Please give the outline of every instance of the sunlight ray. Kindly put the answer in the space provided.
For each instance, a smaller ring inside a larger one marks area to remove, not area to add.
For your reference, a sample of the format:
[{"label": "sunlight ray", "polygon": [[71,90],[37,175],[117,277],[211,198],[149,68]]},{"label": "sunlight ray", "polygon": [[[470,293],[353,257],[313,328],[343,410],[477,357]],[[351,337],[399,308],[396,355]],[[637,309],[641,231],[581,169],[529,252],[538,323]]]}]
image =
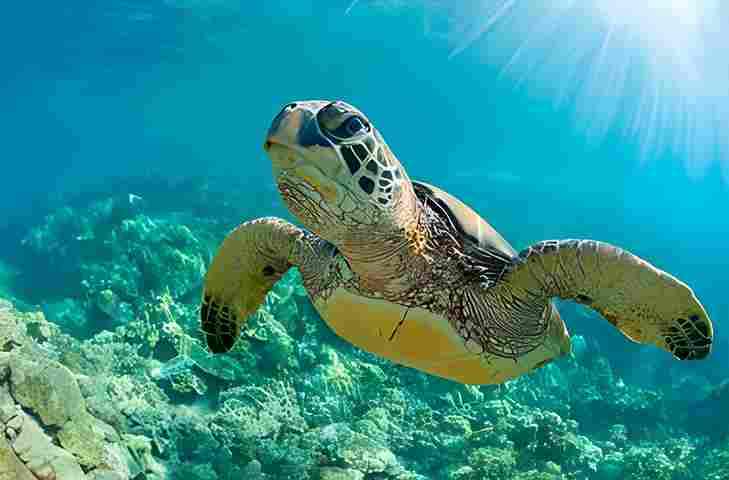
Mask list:
[{"label": "sunlight ray", "polygon": [[720,134],[729,124],[729,70],[724,59],[729,57],[729,4],[716,0],[532,0],[468,0],[453,2],[435,0],[389,1],[378,0],[369,4],[415,8],[422,10],[429,37],[447,40],[452,47],[449,58],[453,59],[466,53],[498,67],[501,73],[518,87],[529,89],[553,99],[555,106],[571,110],[575,124],[591,141],[599,142],[612,132],[620,134],[637,144],[643,161],[666,154],[683,157],[689,174],[699,177],[717,161],[729,179],[729,135]]}]

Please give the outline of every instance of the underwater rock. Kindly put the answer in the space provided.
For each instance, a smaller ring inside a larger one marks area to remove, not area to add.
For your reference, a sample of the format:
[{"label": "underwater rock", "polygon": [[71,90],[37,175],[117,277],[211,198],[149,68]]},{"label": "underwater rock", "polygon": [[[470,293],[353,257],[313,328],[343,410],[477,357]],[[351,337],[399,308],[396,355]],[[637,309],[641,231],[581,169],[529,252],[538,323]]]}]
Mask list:
[{"label": "underwater rock", "polygon": [[54,362],[43,363],[31,361],[20,356],[8,353],[0,353],[0,367],[7,366],[10,370],[10,381],[15,399],[23,406],[33,411],[43,421],[44,425],[60,427],[73,418],[80,417],[85,410],[85,403],[73,374],[64,366]]},{"label": "underwater rock", "polygon": [[153,440],[142,435],[122,434],[122,443],[133,458],[141,467],[147,477],[152,480],[158,477],[164,478],[165,469],[154,457],[152,453],[153,447]]},{"label": "underwater rock", "polygon": [[105,445],[103,465],[110,467],[110,469],[104,468],[92,470],[86,474],[90,480],[133,480],[140,477],[141,474],[144,474],[145,470],[133,456],[128,449],[119,444],[115,443]]},{"label": "underwater rock", "polygon": [[100,421],[84,411],[83,413],[65,423],[58,433],[56,437],[63,448],[74,455],[81,465],[85,467],[95,467],[105,462],[105,437],[104,432],[109,431]]},{"label": "underwater rock", "polygon": [[4,430],[11,429],[14,438],[11,443],[12,448],[18,458],[22,460],[27,468],[37,478],[53,478],[59,480],[78,480],[87,478],[73,455],[53,443],[51,438],[44,432],[42,427],[32,418],[19,409],[15,411],[4,409]]},{"label": "underwater rock", "polygon": [[[101,428],[94,429],[93,425],[98,421],[86,413],[84,403],[77,385],[69,371],[60,365],[48,365],[44,368],[37,364],[10,353],[1,353],[0,358],[0,369],[6,370],[7,388],[13,391],[13,396],[6,396],[0,410],[6,431],[12,431],[12,448],[35,474],[53,472],[60,478],[84,478],[75,476],[81,469],[80,465],[96,466],[103,462],[103,436],[100,432]],[[55,441],[59,442],[62,448],[53,443],[53,438],[45,433],[44,427],[56,427]],[[21,405],[37,414],[43,424],[38,423],[21,409]],[[31,372],[35,367],[40,372]]]},{"label": "underwater rock", "polygon": [[[13,422],[14,426],[5,426],[3,429],[3,434],[0,434],[0,480],[37,480],[33,473],[18,457],[9,440],[18,434],[22,420]],[[6,422],[1,422],[1,427]]]},{"label": "underwater rock", "polygon": [[58,326],[47,321],[41,312],[18,312],[10,302],[0,299],[0,352],[14,352],[23,355],[27,358],[58,358],[61,354],[62,349],[66,347],[70,348],[77,343],[73,338],[67,335],[60,334]]},{"label": "underwater rock", "polygon": [[[61,347],[68,348],[58,357],[65,358],[77,346],[45,324],[42,315],[22,314],[13,310],[11,305],[3,302],[0,312],[0,337],[12,338],[9,351],[0,353],[0,431],[5,433],[0,438],[0,472],[15,470],[19,478],[52,478],[56,480],[84,480],[88,478],[99,479],[130,480],[139,474],[140,469],[115,427],[92,415],[83,395],[81,385],[96,384],[99,379],[83,378],[80,386],[74,373],[55,359],[53,350],[39,347],[38,341],[55,342]],[[109,402],[108,406],[115,406],[114,402]]]}]

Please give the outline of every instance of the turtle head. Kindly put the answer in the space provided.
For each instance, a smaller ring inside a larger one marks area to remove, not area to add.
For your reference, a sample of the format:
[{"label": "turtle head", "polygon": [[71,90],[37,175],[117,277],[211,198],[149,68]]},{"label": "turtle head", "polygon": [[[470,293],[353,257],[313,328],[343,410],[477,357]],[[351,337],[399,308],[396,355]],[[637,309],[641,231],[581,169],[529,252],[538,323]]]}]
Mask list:
[{"label": "turtle head", "polygon": [[345,102],[307,101],[288,104],[274,119],[263,146],[272,162],[274,174],[281,194],[289,209],[306,227],[335,244],[354,234],[396,227],[401,223],[412,218],[412,211],[415,207],[415,196],[405,172],[377,130],[363,113]]}]

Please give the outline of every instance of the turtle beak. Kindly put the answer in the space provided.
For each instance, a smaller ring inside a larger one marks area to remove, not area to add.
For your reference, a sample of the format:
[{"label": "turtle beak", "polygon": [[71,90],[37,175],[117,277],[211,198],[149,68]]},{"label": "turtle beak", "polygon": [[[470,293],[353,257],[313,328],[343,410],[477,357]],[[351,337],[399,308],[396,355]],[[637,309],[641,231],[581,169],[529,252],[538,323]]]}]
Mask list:
[{"label": "turtle beak", "polygon": [[294,167],[301,159],[307,155],[307,151],[313,148],[322,147],[332,148],[318,128],[317,114],[328,102],[320,101],[306,101],[288,104],[275,116],[269,128],[263,144],[263,148],[269,156],[274,167],[285,170]]},{"label": "turtle beak", "polygon": [[323,136],[318,126],[317,114],[328,102],[314,100],[316,101],[295,102],[287,105],[274,117],[268,130],[264,144],[264,150],[269,151],[271,144],[277,143],[289,147],[309,147],[313,145],[317,145],[329,147],[330,145]]},{"label": "turtle beak", "polygon": [[295,151],[298,144],[298,133],[305,118],[303,118],[303,113],[294,102],[284,107],[273,120],[268,130],[263,146],[264,151],[267,153],[274,167],[282,169],[291,168],[294,164],[297,156]]},{"label": "turtle beak", "polygon": [[295,149],[270,138],[264,142],[264,148],[275,170],[287,170],[293,168],[298,163],[302,156]]},{"label": "turtle beak", "polygon": [[263,144],[263,148],[266,153],[270,155],[273,150],[274,152],[276,148],[286,148],[287,145],[280,141],[275,137],[267,137]]}]

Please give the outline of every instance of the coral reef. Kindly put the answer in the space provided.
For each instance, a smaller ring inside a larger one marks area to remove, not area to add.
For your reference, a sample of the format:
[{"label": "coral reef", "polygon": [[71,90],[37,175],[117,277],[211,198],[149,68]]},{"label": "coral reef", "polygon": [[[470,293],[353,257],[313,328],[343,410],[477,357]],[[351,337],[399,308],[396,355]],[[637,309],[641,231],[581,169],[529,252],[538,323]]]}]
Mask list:
[{"label": "coral reef", "polygon": [[258,312],[250,318],[231,353],[213,356],[205,348],[198,330],[199,285],[213,248],[231,225],[227,220],[205,221],[202,210],[157,211],[136,196],[119,196],[82,207],[62,208],[25,236],[26,257],[20,275],[26,283],[51,267],[57,273],[40,298],[21,299],[23,313],[5,300],[0,305],[0,479],[97,480],[297,480],[599,480],[645,480],[729,479],[729,442],[691,420],[691,413],[726,408],[726,385],[708,388],[687,399],[625,383],[614,371],[608,358],[577,335],[573,355],[502,386],[463,386],[423,374],[362,352],[337,338],[314,312],[296,270],[277,283]]},{"label": "coral reef", "polygon": [[[32,229],[23,239],[24,255],[24,275],[33,277],[34,289],[43,292],[44,312],[55,322],[67,327],[68,331],[80,335],[87,335],[97,325],[109,328],[126,324],[139,315],[145,300],[166,294],[179,299],[197,290],[212,252],[214,233],[218,225],[181,212],[160,216],[149,210],[141,197],[129,194],[96,202],[85,208],[65,207],[46,217],[45,223]],[[56,272],[52,280],[40,273],[50,269]]]},{"label": "coral reef", "polygon": [[131,480],[141,473],[149,474],[147,478],[155,478],[157,463],[150,457],[141,463],[132,447],[124,441],[123,433],[90,412],[79,385],[79,376],[56,359],[60,346],[69,346],[75,342],[64,336],[40,314],[22,314],[14,310],[9,302],[0,303],[0,344],[5,345],[0,355],[0,421],[4,433],[0,438],[0,478],[15,479],[52,478],[58,480],[107,479]]}]

